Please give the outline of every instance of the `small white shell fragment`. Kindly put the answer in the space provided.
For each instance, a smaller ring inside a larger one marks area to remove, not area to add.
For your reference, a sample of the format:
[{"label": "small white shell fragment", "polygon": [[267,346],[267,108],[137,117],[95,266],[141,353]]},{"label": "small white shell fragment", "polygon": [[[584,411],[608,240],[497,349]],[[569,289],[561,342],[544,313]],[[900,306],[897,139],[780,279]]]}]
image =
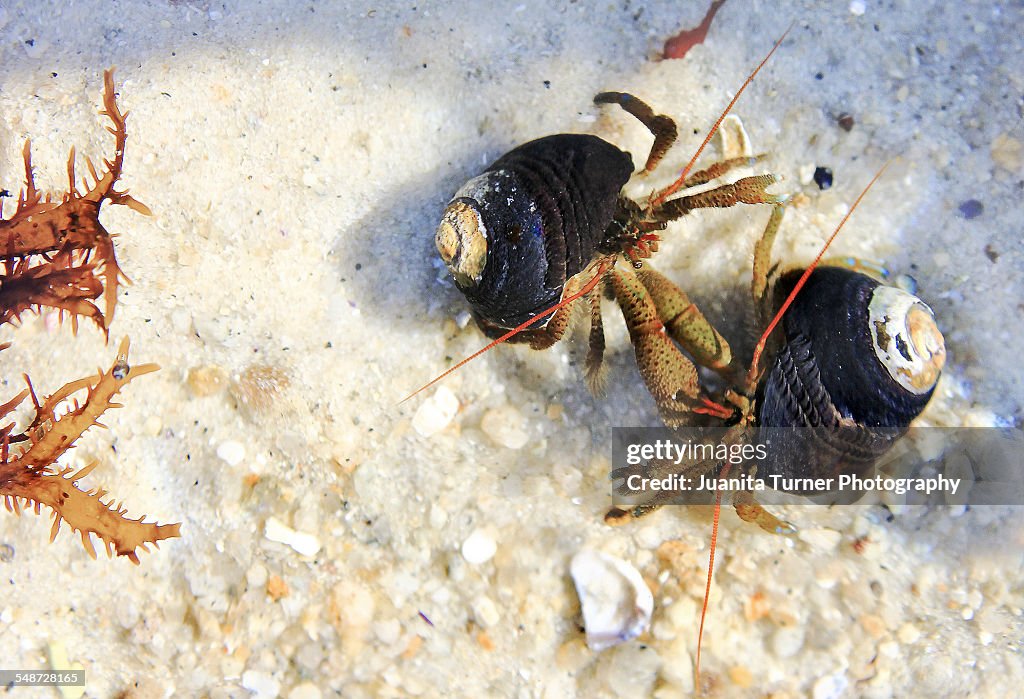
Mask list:
[{"label": "small white shell fragment", "polygon": [[740,157],[751,157],[753,152],[749,137],[743,125],[742,121],[738,116],[730,114],[721,123],[718,133],[720,140],[723,159],[730,159]]},{"label": "small white shell fragment", "polygon": [[482,529],[475,529],[463,543],[461,549],[462,554],[465,560],[471,564],[476,565],[482,564],[489,560],[495,555],[497,548],[497,544],[493,537],[486,531]]},{"label": "small white shell fragment", "polygon": [[271,541],[284,544],[289,546],[302,555],[311,557],[320,551],[321,545],[317,537],[307,533],[299,532],[286,525],[275,517],[269,517],[265,525],[265,538]]},{"label": "small white shell fragment", "polygon": [[218,445],[216,452],[217,457],[224,461],[231,466],[235,466],[241,463],[245,457],[245,446],[239,442],[232,440],[228,440]]},{"label": "small white shell fragment", "polygon": [[500,614],[494,602],[488,596],[482,595],[473,602],[472,608],[474,619],[480,627],[485,629],[495,626],[500,620]]},{"label": "small white shell fragment", "polygon": [[412,426],[421,437],[430,437],[440,432],[451,423],[459,409],[459,401],[453,392],[445,386],[440,386],[433,395],[423,402],[417,410],[412,420]]},{"label": "small white shell fragment", "polygon": [[584,549],[573,557],[570,567],[570,572],[580,599],[588,648],[597,652],[635,638],[649,627],[653,608],[653,595],[636,568],[627,562],[602,552]]}]

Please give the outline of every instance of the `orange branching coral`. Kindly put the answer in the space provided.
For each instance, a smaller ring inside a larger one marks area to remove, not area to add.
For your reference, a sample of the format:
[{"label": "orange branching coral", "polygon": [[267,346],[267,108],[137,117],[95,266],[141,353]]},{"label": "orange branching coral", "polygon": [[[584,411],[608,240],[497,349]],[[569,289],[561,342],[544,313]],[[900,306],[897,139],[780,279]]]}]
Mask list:
[{"label": "orange branching coral", "polygon": [[[146,215],[149,209],[126,193],[113,189],[121,174],[126,140],[125,120],[116,103],[112,70],[104,73],[104,114],[114,123],[109,129],[116,141],[114,160],[104,160],[105,170],[101,176],[87,158],[92,184],[84,180],[84,194],[75,187],[74,148],[68,159],[69,190],[57,201],[35,189],[29,141],[23,149],[26,184],[18,199],[16,212],[8,219],[0,218],[0,324],[20,319],[22,312],[49,307],[69,316],[76,331],[79,316],[93,320],[106,334],[114,313],[119,282],[127,281],[116,261],[112,238],[97,218],[103,201],[125,205]],[[159,368],[152,363],[134,367],[128,365],[128,338],[121,342],[116,361],[107,372],[68,383],[40,404],[27,376],[28,388],[0,407],[1,421],[30,396],[35,414],[27,428],[17,432],[13,422],[0,428],[0,494],[8,510],[17,513],[30,506],[38,513],[44,505],[53,511],[52,541],[64,520],[80,534],[87,552],[95,558],[92,535],[103,541],[109,555],[116,553],[138,563],[137,549],[179,535],[180,524],[160,525],[126,518],[126,509],[112,500],[101,501],[107,490],[82,491],[76,483],[96,467],[94,463],[76,472],[55,463],[108,409],[120,406],[111,400],[130,380]],[[103,311],[93,302],[103,294]],[[85,391],[83,403],[72,396]]]}]

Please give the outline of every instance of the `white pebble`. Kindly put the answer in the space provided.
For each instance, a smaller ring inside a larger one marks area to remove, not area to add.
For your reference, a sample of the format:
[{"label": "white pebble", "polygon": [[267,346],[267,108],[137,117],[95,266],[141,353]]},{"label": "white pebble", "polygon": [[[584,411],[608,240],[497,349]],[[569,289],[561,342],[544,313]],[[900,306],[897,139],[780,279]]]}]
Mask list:
[{"label": "white pebble", "polygon": [[519,449],[526,445],[529,440],[529,436],[525,428],[525,421],[521,413],[515,407],[508,405],[489,410],[485,413],[481,421],[481,428],[497,445],[512,449]]},{"label": "white pebble", "polygon": [[251,588],[260,588],[265,586],[269,576],[267,568],[259,563],[254,563],[249,569],[246,574],[246,581]]},{"label": "white pebble", "polygon": [[275,517],[271,517],[266,521],[265,530],[265,536],[268,540],[287,545],[302,555],[313,556],[320,551],[321,545],[318,538],[313,535],[297,531],[289,527]]},{"label": "white pebble", "polygon": [[321,690],[314,684],[310,682],[305,682],[292,688],[288,694],[288,699],[321,699],[322,695]]},{"label": "white pebble", "polygon": [[255,699],[271,699],[278,696],[280,689],[280,683],[267,673],[253,670],[249,670],[242,673],[241,686],[254,694]]},{"label": "white pebble", "polygon": [[966,600],[967,604],[976,610],[980,608],[984,600],[983,594],[977,588],[968,593]]},{"label": "white pebble", "polygon": [[588,647],[595,651],[600,651],[635,638],[648,628],[653,610],[653,595],[637,569],[627,562],[599,551],[583,550],[575,555],[571,563],[570,571],[580,600]]},{"label": "white pebble", "polygon": [[500,620],[500,614],[494,602],[488,596],[481,596],[473,602],[473,612],[474,618],[478,625],[484,629],[495,626]]},{"label": "white pebble", "polygon": [[795,626],[781,626],[774,634],[771,641],[772,649],[775,655],[781,658],[787,658],[793,656],[800,650],[804,643],[804,631],[801,627]]},{"label": "white pebble", "polygon": [[412,420],[412,426],[418,434],[424,437],[430,437],[444,430],[453,420],[459,409],[459,401],[453,392],[445,386],[440,386],[433,395],[423,402],[417,410]]},{"label": "white pebble", "polygon": [[857,16],[863,16],[866,11],[866,4],[861,0],[852,0],[849,4],[849,10],[852,15]]},{"label": "white pebble", "polygon": [[900,642],[904,644],[913,644],[920,638],[921,632],[914,624],[907,622],[901,626],[897,633],[897,636]]},{"label": "white pebble", "polygon": [[495,554],[498,547],[494,538],[489,533],[482,529],[475,529],[463,543],[461,549],[462,554],[465,560],[471,564],[476,565],[484,563],[492,558]]},{"label": "white pebble", "polygon": [[683,692],[687,696],[693,693],[694,681],[692,657],[689,650],[689,639],[680,634],[676,639],[666,646],[662,646],[661,656],[663,661],[661,666],[660,673],[667,683],[679,692]]},{"label": "white pebble", "polygon": [[147,417],[144,424],[144,430],[147,435],[152,436],[158,436],[162,428],[162,421],[160,417],[156,415],[152,415]]},{"label": "white pebble", "polygon": [[815,682],[812,692],[813,699],[839,699],[845,691],[848,685],[848,681],[844,674],[832,674],[820,678]]},{"label": "white pebble", "polygon": [[395,618],[374,622],[372,626],[375,635],[385,646],[392,646],[399,640],[402,628],[400,622]]},{"label": "white pebble", "polygon": [[431,507],[429,514],[429,523],[432,529],[441,529],[448,522],[448,516],[446,511],[441,506],[436,503],[434,503]]},{"label": "white pebble", "polygon": [[961,618],[966,621],[972,620],[974,616],[974,609],[969,606],[964,606],[961,611]]},{"label": "white pebble", "polygon": [[245,449],[244,445],[237,441],[229,440],[221,443],[217,448],[216,454],[219,458],[231,466],[235,466],[241,463],[245,457]]},{"label": "white pebble", "polygon": [[819,528],[817,529],[801,529],[798,534],[799,538],[816,550],[826,552],[835,550],[839,545],[841,538],[841,532],[829,529]]}]

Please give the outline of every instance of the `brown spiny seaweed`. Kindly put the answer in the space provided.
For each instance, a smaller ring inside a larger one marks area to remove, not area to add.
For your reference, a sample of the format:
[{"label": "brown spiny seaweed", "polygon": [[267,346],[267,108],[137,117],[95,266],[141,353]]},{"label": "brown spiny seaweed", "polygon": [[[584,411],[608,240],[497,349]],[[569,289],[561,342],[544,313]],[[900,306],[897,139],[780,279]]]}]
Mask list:
[{"label": "brown spiny seaweed", "polygon": [[[126,193],[113,189],[121,174],[126,140],[125,120],[116,103],[112,69],[104,73],[104,110],[100,112],[114,123],[108,130],[115,138],[115,158],[104,161],[105,171],[99,175],[91,160],[86,161],[93,183],[83,177],[84,193],[78,191],[75,181],[75,154],[72,148],[67,164],[69,188],[58,200],[35,189],[29,141],[23,148],[26,184],[18,198],[16,211],[7,220],[0,214],[0,324],[19,320],[22,312],[52,308],[69,317],[74,331],[79,317],[91,319],[107,335],[115,310],[118,284],[128,281],[118,266],[110,233],[99,223],[99,210],[104,201],[125,205],[140,213],[149,214],[149,209]],[[31,395],[35,415],[26,429],[18,431],[13,423],[0,427],[0,494],[8,510],[16,513],[32,507],[38,514],[44,504],[53,511],[52,541],[64,520],[80,534],[87,552],[95,558],[91,534],[103,541],[109,555],[125,556],[138,565],[137,549],[179,535],[180,524],[160,525],[127,518],[125,508],[111,499],[103,503],[107,490],[81,490],[76,484],[97,466],[95,462],[73,473],[71,468],[57,465],[57,459],[71,447],[110,408],[121,407],[112,399],[130,380],[159,368],[154,363],[131,367],[128,363],[129,338],[123,338],[111,369],[68,383],[40,403],[27,375],[28,388],[0,407],[1,421]],[[103,311],[93,302],[104,295]],[[81,404],[73,395],[85,391]]]}]

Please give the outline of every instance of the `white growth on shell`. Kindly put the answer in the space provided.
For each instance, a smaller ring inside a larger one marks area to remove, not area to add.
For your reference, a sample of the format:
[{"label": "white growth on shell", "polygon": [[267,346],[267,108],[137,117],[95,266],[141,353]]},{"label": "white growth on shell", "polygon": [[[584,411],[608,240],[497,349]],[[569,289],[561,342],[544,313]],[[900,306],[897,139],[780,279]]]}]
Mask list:
[{"label": "white growth on shell", "polygon": [[653,609],[653,595],[636,568],[627,562],[602,552],[584,549],[575,555],[569,568],[580,600],[588,648],[595,651],[601,651],[634,638],[644,632],[649,626]]}]

